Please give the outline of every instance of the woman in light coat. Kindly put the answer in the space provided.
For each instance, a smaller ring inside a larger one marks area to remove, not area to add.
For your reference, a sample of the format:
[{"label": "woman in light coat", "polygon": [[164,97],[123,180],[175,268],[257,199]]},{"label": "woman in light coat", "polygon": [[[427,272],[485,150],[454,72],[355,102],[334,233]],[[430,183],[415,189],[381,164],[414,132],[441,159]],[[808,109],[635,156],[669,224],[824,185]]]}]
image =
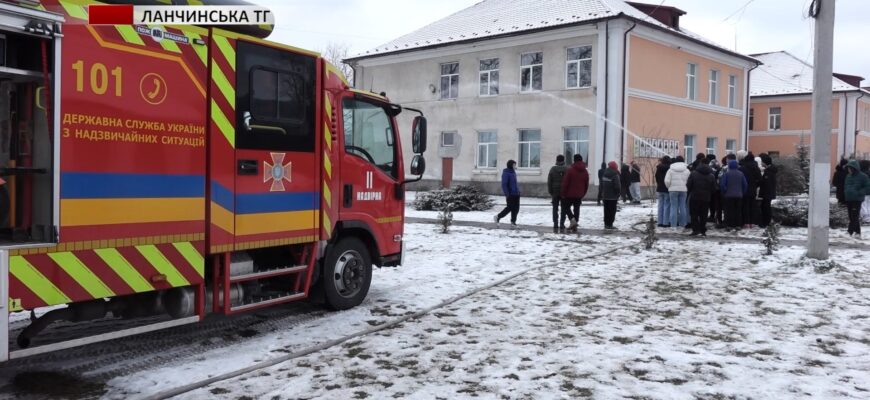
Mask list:
[{"label": "woman in light coat", "polygon": [[670,200],[670,223],[672,228],[687,227],[689,222],[687,202],[688,192],[687,184],[690,174],[685,159],[681,156],[677,156],[674,163],[671,164],[669,169],[665,176],[665,184],[668,189]]}]

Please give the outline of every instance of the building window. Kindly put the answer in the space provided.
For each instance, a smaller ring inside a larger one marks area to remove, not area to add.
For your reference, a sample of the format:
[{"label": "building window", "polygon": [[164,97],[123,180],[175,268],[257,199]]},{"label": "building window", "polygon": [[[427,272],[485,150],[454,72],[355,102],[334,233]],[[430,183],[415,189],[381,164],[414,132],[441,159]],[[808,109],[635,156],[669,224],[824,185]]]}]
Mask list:
[{"label": "building window", "polygon": [[769,111],[768,130],[781,130],[781,107],[770,107]]},{"label": "building window", "polygon": [[719,71],[715,70],[710,70],[709,87],[709,103],[713,105],[717,105],[718,101],[719,93]]},{"label": "building window", "polygon": [[480,131],[478,134],[478,147],[477,168],[497,168],[497,152],[498,148],[497,139],[497,133],[494,131]]},{"label": "building window", "polygon": [[566,62],[567,79],[566,88],[585,88],[591,86],[592,46],[583,46],[579,47],[568,48]]},{"label": "building window", "polygon": [[696,78],[697,74],[697,65],[693,63],[689,63],[687,66],[687,72],[686,76],[687,82],[687,93],[686,97],[690,100],[695,100],[697,92]]},{"label": "building window", "polygon": [[479,69],[479,92],[480,96],[494,96],[499,94],[499,58],[494,58],[492,59],[480,60]]},{"label": "building window", "polygon": [[459,81],[459,63],[446,63],[440,65],[441,71],[441,79],[440,83],[441,89],[441,99],[455,99],[458,97]]},{"label": "building window", "polygon": [[751,108],[749,111],[748,123],[748,127],[750,131],[754,130],[754,109]]},{"label": "building window", "polygon": [[540,168],[540,148],[541,132],[537,129],[523,129],[519,131],[519,159],[518,168]]},{"label": "building window", "polygon": [[685,135],[684,140],[684,147],[685,153],[684,157],[687,162],[695,158],[694,154],[695,142],[695,135]]},{"label": "building window", "polygon": [[521,54],[521,92],[525,92],[542,91],[542,82],[543,52],[537,52],[533,53]]},{"label": "building window", "polygon": [[585,127],[567,127],[563,128],[564,140],[563,145],[564,153],[563,153],[569,163],[572,162],[574,154],[580,154],[583,158],[583,159],[588,161],[589,141],[589,128],[584,126]]},{"label": "building window", "polygon": [[456,132],[442,132],[441,135],[441,146],[444,147],[451,147],[455,146],[455,136]]},{"label": "building window", "polygon": [[728,107],[733,109],[736,108],[736,95],[737,77],[734,75],[729,75],[728,98]]},{"label": "building window", "polygon": [[736,151],[736,140],[732,139],[727,139],[726,142],[726,155],[729,154],[734,154]]},{"label": "building window", "polygon": [[718,139],[714,137],[708,137],[707,140],[706,150],[706,154],[711,155],[715,155],[716,153],[717,148],[718,144]]}]

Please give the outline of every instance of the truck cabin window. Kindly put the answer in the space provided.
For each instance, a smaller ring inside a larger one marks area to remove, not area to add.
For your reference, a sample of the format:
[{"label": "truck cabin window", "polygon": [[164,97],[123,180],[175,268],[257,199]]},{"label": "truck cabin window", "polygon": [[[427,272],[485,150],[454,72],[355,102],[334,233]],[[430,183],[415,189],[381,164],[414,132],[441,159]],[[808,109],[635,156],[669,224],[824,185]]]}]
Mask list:
[{"label": "truck cabin window", "polygon": [[252,70],[252,86],[251,111],[254,118],[266,122],[280,122],[292,124],[301,124],[304,119],[305,106],[302,100],[305,96],[304,83],[299,77],[289,73],[279,72],[258,68]]},{"label": "truck cabin window", "polygon": [[398,172],[395,160],[396,155],[393,128],[391,120],[386,111],[381,106],[351,98],[343,100],[343,122],[345,149],[347,153],[360,157],[373,164],[394,178],[398,178]]}]

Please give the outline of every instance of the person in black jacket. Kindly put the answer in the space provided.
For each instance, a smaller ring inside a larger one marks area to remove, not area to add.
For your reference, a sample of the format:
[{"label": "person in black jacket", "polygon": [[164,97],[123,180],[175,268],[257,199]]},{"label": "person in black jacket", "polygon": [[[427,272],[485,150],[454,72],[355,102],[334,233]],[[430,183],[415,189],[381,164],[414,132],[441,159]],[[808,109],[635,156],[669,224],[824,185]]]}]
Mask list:
[{"label": "person in black jacket", "polygon": [[691,220],[692,230],[691,236],[696,236],[700,235],[706,237],[706,225],[710,202],[716,185],[712,169],[708,166],[706,156],[703,160],[699,160],[695,169],[691,174],[687,182],[687,187],[689,195],[690,216]]},{"label": "person in black jacket", "polygon": [[846,202],[845,197],[845,179],[847,175],[846,166],[848,162],[845,158],[841,158],[840,162],[835,168],[835,172],[833,176],[832,182],[832,186],[836,187],[836,197],[840,206],[845,206]]},{"label": "person in black jacket", "polygon": [[548,191],[551,197],[553,227],[554,233],[558,233],[560,230],[564,231],[565,227],[565,220],[566,216],[563,212],[561,215],[561,222],[559,219],[560,214],[559,209],[562,200],[560,196],[562,182],[567,168],[565,164],[565,157],[561,154],[557,156],[555,165],[550,170],[548,176]]},{"label": "person in black jacket", "polygon": [[620,173],[621,193],[623,203],[626,203],[632,200],[629,190],[630,185],[631,173],[630,167],[628,165],[623,163],[621,167]]},{"label": "person in black jacket", "polygon": [[604,173],[601,183],[602,197],[604,204],[604,221],[605,229],[612,230],[617,229],[613,226],[617,209],[617,205],[622,189],[624,186],[621,181],[617,163],[614,161],[608,162],[608,168]]},{"label": "person in black jacket", "polygon": [[597,197],[597,205],[600,206],[602,201],[602,191],[601,182],[604,174],[607,167],[606,163],[602,162],[601,165],[601,169],[598,170],[598,185],[599,185]]},{"label": "person in black jacket", "polygon": [[723,167],[727,167],[720,164],[717,160],[716,156],[711,154],[707,156],[708,164],[712,171],[713,176],[716,182],[715,183],[713,194],[710,203],[710,213],[708,221],[714,223],[719,227],[722,223],[722,195],[718,183],[718,179]]},{"label": "person in black jacket", "polygon": [[762,228],[766,228],[771,222],[772,217],[771,210],[771,202],[776,198],[777,192],[777,167],[773,163],[772,157],[765,153],[760,154],[764,168],[759,193],[761,200],[761,221],[759,225]]},{"label": "person in black jacket", "polygon": [[[751,228],[760,215],[758,205],[755,203],[758,196],[758,188],[762,177],[760,168],[755,160],[755,155],[751,152],[746,153],[742,151],[738,155],[738,160],[740,164],[740,170],[744,175],[747,181],[747,191],[744,193],[743,202],[742,223],[744,228]],[[744,157],[740,159],[741,153],[745,153]]]},{"label": "person in black jacket", "polygon": [[670,198],[668,189],[665,183],[665,177],[670,167],[671,161],[670,156],[663,156],[656,168],[655,176],[657,197],[658,217],[658,226],[663,228],[670,227],[669,221],[670,215]]}]

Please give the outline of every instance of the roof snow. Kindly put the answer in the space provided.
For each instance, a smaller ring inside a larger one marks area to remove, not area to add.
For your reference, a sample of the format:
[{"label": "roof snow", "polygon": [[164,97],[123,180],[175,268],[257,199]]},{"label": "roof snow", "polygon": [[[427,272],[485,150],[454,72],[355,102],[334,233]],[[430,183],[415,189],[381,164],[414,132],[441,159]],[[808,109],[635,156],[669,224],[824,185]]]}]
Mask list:
[{"label": "roof snow", "polygon": [[727,52],[731,51],[715,44],[691,32],[673,29],[631,6],[622,0],[484,0],[476,4],[410,33],[350,58],[363,58],[416,49],[528,31],[551,28],[625,15],[646,22],[692,39],[698,40]]},{"label": "roof snow", "polygon": [[[813,66],[806,62],[785,51],[751,55],[764,64],[752,71],[750,82],[750,96],[765,96],[799,94],[809,94],[813,92]],[[855,91],[860,89],[832,76],[832,87],[834,92]]]}]

